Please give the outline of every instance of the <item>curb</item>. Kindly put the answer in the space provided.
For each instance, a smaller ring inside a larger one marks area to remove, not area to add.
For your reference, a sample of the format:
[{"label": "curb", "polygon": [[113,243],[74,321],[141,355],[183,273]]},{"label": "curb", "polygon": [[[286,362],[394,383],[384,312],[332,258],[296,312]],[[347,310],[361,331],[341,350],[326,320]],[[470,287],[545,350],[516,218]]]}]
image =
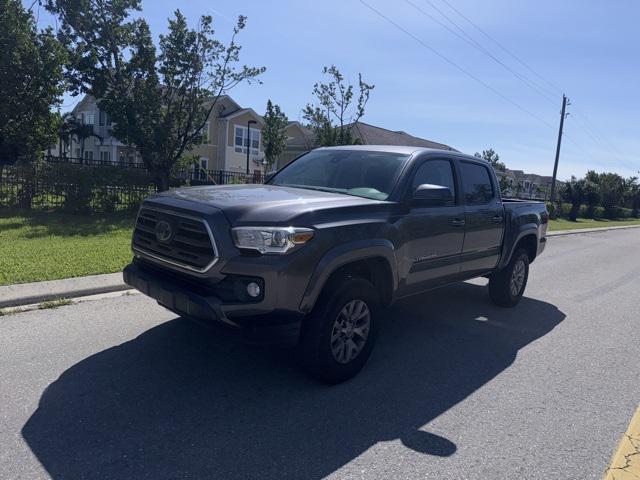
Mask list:
[{"label": "curb", "polygon": [[627,229],[640,228],[640,225],[628,225],[626,226],[617,226],[605,227],[591,228],[581,229],[565,230],[553,231],[547,232],[547,237],[552,236],[560,236],[585,233],[603,232],[615,230],[622,230]]},{"label": "curb", "polygon": [[118,272],[113,274],[95,275],[58,280],[20,284],[0,286],[0,308],[14,307],[39,303],[64,298],[71,298],[115,292],[127,290],[131,288],[123,282],[122,273]]},{"label": "curb", "polygon": [[613,456],[610,464],[605,473],[604,480],[634,480],[640,477],[640,408],[638,406],[626,432],[623,436],[616,451]]}]

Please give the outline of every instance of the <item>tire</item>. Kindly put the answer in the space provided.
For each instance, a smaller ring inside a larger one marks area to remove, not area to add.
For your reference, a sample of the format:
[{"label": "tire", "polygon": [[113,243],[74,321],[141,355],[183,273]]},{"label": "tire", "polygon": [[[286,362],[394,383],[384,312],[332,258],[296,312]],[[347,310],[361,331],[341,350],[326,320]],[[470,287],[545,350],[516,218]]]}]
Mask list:
[{"label": "tire", "polygon": [[361,278],[341,278],[326,286],[316,303],[314,309],[304,321],[299,351],[303,366],[310,375],[326,383],[333,384],[339,383],[353,377],[363,368],[371,353],[377,337],[377,319],[380,307],[377,291],[373,284]]},{"label": "tire", "polygon": [[518,304],[525,290],[528,278],[529,270],[529,256],[525,249],[518,249],[513,255],[508,265],[503,269],[493,274],[489,277],[489,292],[491,300],[497,305],[505,307],[513,307]]}]

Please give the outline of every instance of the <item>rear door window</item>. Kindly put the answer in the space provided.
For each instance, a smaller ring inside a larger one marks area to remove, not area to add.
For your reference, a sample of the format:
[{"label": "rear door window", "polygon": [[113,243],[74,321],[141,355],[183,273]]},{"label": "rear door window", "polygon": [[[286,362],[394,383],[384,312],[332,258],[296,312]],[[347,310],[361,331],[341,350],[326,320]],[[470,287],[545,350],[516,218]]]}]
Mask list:
[{"label": "rear door window", "polygon": [[483,205],[491,202],[494,196],[493,183],[492,185],[490,174],[487,167],[474,163],[461,161],[460,165],[465,202],[468,205]]}]

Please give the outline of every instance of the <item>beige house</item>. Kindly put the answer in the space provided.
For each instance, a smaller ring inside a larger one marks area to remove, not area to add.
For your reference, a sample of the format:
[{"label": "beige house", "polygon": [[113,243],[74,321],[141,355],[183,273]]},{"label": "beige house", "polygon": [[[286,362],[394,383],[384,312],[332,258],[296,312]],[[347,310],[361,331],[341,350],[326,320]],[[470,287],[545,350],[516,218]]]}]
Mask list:
[{"label": "beige house", "polygon": [[[204,142],[190,152],[199,156],[202,170],[224,170],[238,172],[245,172],[247,167],[247,151],[249,147],[249,169],[251,173],[264,170],[264,151],[262,141],[262,129],[265,121],[252,108],[243,108],[230,97],[226,95],[219,97],[204,129]],[[141,159],[135,148],[124,144],[111,135],[111,121],[106,113],[100,110],[94,98],[87,94],[74,108],[72,112],[78,120],[87,125],[92,125],[96,137],[90,137],[84,141],[84,158],[90,160],[101,160],[116,164],[141,163]],[[67,152],[68,157],[81,157],[83,149],[79,141],[73,138]],[[52,155],[59,155],[57,144],[51,150]],[[194,171],[200,170],[195,165]]]},{"label": "beige house", "polygon": [[252,174],[255,170],[264,171],[264,151],[262,139],[263,118],[251,108],[242,108],[230,97],[226,95],[219,98],[205,126],[203,143],[194,149],[192,153],[199,155],[202,169],[207,170],[223,170],[237,172],[246,172],[247,164],[247,148],[249,148],[249,170]]}]

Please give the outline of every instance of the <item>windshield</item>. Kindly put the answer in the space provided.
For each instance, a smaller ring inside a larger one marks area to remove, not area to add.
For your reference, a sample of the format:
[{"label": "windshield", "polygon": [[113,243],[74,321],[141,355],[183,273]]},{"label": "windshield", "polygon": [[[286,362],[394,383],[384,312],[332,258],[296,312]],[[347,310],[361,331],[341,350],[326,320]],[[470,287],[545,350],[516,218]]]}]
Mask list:
[{"label": "windshield", "polygon": [[269,183],[273,185],[313,189],[341,193],[379,200],[386,200],[390,194],[401,169],[410,155],[385,152],[354,150],[315,150],[301,157],[277,174]]}]

